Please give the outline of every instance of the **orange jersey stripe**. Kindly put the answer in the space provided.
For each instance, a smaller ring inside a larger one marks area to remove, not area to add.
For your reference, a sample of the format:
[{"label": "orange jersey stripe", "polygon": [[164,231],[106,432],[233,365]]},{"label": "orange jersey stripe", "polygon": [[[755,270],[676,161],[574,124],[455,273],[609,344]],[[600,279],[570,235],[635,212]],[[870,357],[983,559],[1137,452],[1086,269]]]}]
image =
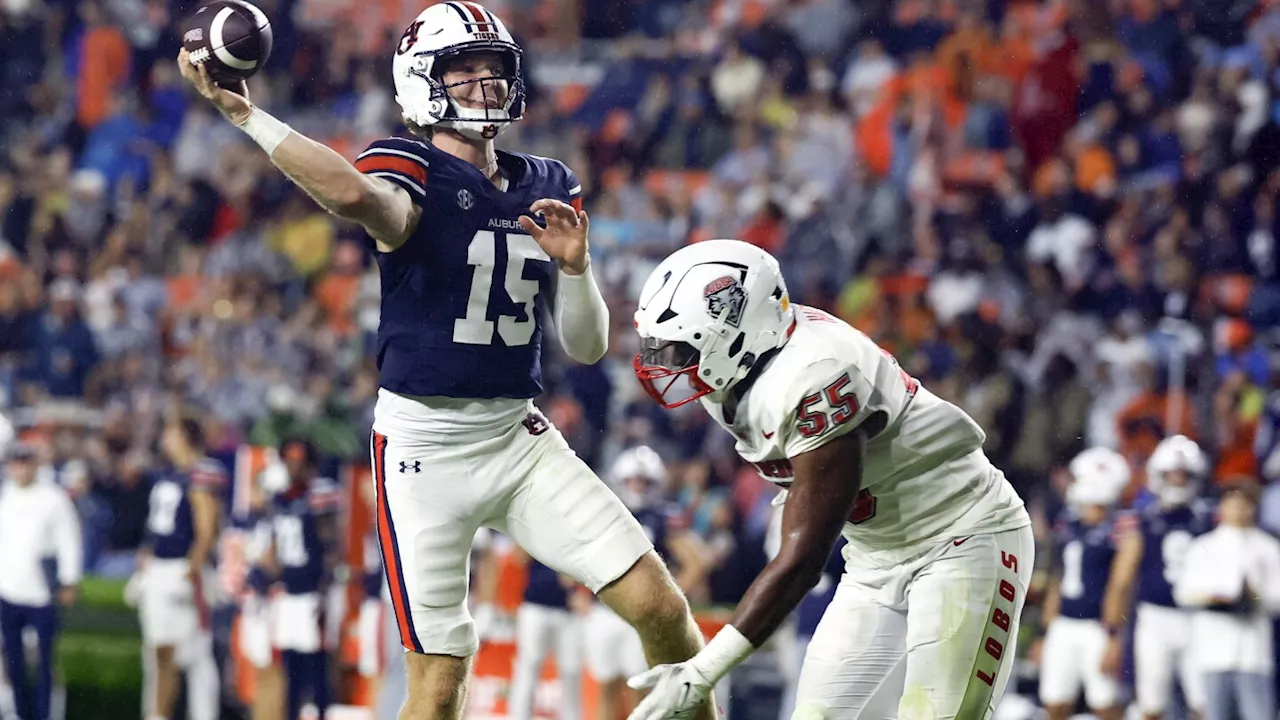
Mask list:
[{"label": "orange jersey stripe", "polygon": [[582,212],[582,197],[583,196],[579,195],[572,198],[571,199],[569,204],[573,207],[576,212]]},{"label": "orange jersey stripe", "polygon": [[354,163],[358,171],[365,174],[382,171],[398,173],[404,175],[425,187],[426,177],[426,170],[420,163],[404,158],[391,155],[372,154],[359,159]]}]

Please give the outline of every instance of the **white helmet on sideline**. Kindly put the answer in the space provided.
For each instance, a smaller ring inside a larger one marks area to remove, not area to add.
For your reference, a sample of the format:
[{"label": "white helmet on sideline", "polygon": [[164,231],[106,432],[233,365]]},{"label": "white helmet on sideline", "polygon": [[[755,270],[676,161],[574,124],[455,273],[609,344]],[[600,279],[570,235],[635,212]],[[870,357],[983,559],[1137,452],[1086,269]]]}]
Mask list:
[{"label": "white helmet on sideline", "polygon": [[[401,106],[404,120],[421,126],[450,128],[473,140],[492,139],[523,115],[525,94],[521,77],[522,51],[499,17],[475,2],[450,1],[432,5],[421,12],[403,33],[393,56],[393,73],[397,104]],[[449,88],[442,81],[443,61],[474,51],[490,51],[501,55],[504,67],[501,76],[468,80],[455,85],[500,81],[507,82],[507,96],[501,108],[469,108],[459,105],[448,93]]]},{"label": "white helmet on sideline", "polygon": [[[666,466],[660,455],[649,446],[636,446],[621,453],[610,467],[609,480],[615,491],[628,507],[634,510],[645,506],[655,496],[659,493],[667,478]],[[634,487],[632,481],[642,480],[642,488]]]},{"label": "white helmet on sideline", "polygon": [[1089,505],[1110,506],[1119,501],[1131,478],[1131,469],[1125,458],[1115,451],[1108,448],[1099,446],[1084,450],[1071,461],[1068,469],[1074,480],[1067,490],[1067,500],[1070,505],[1077,508]]},{"label": "white helmet on sideline", "polygon": [[[1166,506],[1188,505],[1198,493],[1203,479],[1208,473],[1208,460],[1201,448],[1191,439],[1183,435],[1175,435],[1161,441],[1147,462],[1147,486]],[[1170,484],[1168,474],[1182,471],[1186,476],[1185,483],[1178,485]]]}]

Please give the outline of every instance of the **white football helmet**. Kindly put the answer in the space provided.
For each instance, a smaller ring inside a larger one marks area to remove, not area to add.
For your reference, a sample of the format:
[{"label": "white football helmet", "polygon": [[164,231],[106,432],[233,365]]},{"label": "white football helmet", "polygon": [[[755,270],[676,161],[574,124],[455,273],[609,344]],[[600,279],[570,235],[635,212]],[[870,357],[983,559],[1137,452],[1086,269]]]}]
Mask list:
[{"label": "white football helmet", "polygon": [[[722,239],[698,242],[674,252],[653,271],[642,289],[635,315],[635,327],[641,338],[641,348],[633,363],[640,384],[654,400],[669,409],[708,395],[713,402],[723,402],[734,385],[748,374],[763,355],[784,345],[794,324],[794,313],[777,260],[756,246],[736,240]],[[687,378],[688,387],[677,388],[680,378]]]},{"label": "white football helmet", "polygon": [[[1201,448],[1191,439],[1183,435],[1175,435],[1161,441],[1147,462],[1147,486],[1165,506],[1187,505],[1199,494],[1203,478],[1209,473],[1208,460]],[[1180,471],[1186,474],[1186,483],[1175,485],[1169,482],[1168,474]]]},{"label": "white football helmet", "polygon": [[[609,477],[615,491],[628,507],[634,510],[646,505],[653,496],[660,492],[667,476],[665,464],[659,454],[648,446],[638,446],[629,449],[620,454],[611,466]],[[640,487],[636,487],[631,481],[641,479]]]},{"label": "white football helmet", "polygon": [[1131,479],[1131,471],[1128,461],[1120,454],[1108,448],[1102,447],[1092,447],[1078,454],[1070,463],[1068,469],[1074,480],[1067,490],[1067,500],[1070,505],[1077,508],[1089,505],[1111,506],[1119,501]]},{"label": "white football helmet", "polygon": [[[521,79],[522,51],[500,19],[487,9],[474,2],[450,1],[432,5],[420,13],[402,35],[393,57],[393,72],[397,103],[401,106],[404,119],[418,125],[450,128],[471,139],[491,139],[523,116],[525,93]],[[450,95],[441,78],[443,71],[442,61],[473,51],[497,52],[503,58],[504,72],[498,77],[468,80],[454,85],[502,81],[507,83],[507,97],[502,108],[469,108],[460,106]]]}]

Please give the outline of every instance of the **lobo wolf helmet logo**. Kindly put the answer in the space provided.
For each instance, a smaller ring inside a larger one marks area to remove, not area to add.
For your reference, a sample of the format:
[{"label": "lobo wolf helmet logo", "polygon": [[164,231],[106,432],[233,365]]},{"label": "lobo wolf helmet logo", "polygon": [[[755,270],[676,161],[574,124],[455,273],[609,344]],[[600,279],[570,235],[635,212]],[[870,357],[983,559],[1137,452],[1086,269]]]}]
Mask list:
[{"label": "lobo wolf helmet logo", "polygon": [[734,328],[739,328],[746,302],[746,296],[745,291],[738,279],[731,276],[723,276],[714,280],[706,285],[703,292],[706,301],[709,314],[714,318],[718,318],[727,310],[726,322]]}]

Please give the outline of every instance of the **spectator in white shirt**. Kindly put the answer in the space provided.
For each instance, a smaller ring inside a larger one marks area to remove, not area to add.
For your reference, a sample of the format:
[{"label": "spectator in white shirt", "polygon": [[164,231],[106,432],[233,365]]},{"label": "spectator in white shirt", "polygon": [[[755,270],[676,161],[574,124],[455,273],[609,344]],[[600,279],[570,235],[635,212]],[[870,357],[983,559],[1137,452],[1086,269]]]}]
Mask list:
[{"label": "spectator in white shirt", "polygon": [[731,117],[738,115],[743,107],[757,100],[766,74],[765,65],[758,59],[745,53],[736,41],[731,41],[725,49],[724,56],[714,69],[710,79],[711,91],[717,105],[724,114]]},{"label": "spectator in white shirt", "polygon": [[[35,452],[30,446],[19,444],[10,449],[4,482],[0,489],[0,637],[8,676],[12,682],[17,715],[25,720],[48,720],[51,696],[54,637],[57,625],[56,602],[64,607],[74,603],[82,569],[82,550],[79,524],[74,506],[66,492],[54,482],[38,481]],[[38,638],[39,664],[34,689],[27,680],[23,634],[30,627]]]},{"label": "spectator in white shirt", "polygon": [[860,118],[874,108],[879,99],[881,89],[898,71],[896,63],[886,52],[878,40],[866,39],[859,43],[857,57],[848,67],[842,81],[842,90],[849,107],[853,110],[855,117]]},{"label": "spectator in white shirt", "polygon": [[1180,605],[1197,608],[1192,621],[1192,642],[1206,687],[1205,720],[1276,720],[1274,680],[1275,666],[1271,616],[1280,611],[1280,541],[1255,526],[1258,498],[1257,485],[1246,482],[1226,487],[1220,505],[1220,526],[1192,542],[1175,586],[1175,598]]}]

